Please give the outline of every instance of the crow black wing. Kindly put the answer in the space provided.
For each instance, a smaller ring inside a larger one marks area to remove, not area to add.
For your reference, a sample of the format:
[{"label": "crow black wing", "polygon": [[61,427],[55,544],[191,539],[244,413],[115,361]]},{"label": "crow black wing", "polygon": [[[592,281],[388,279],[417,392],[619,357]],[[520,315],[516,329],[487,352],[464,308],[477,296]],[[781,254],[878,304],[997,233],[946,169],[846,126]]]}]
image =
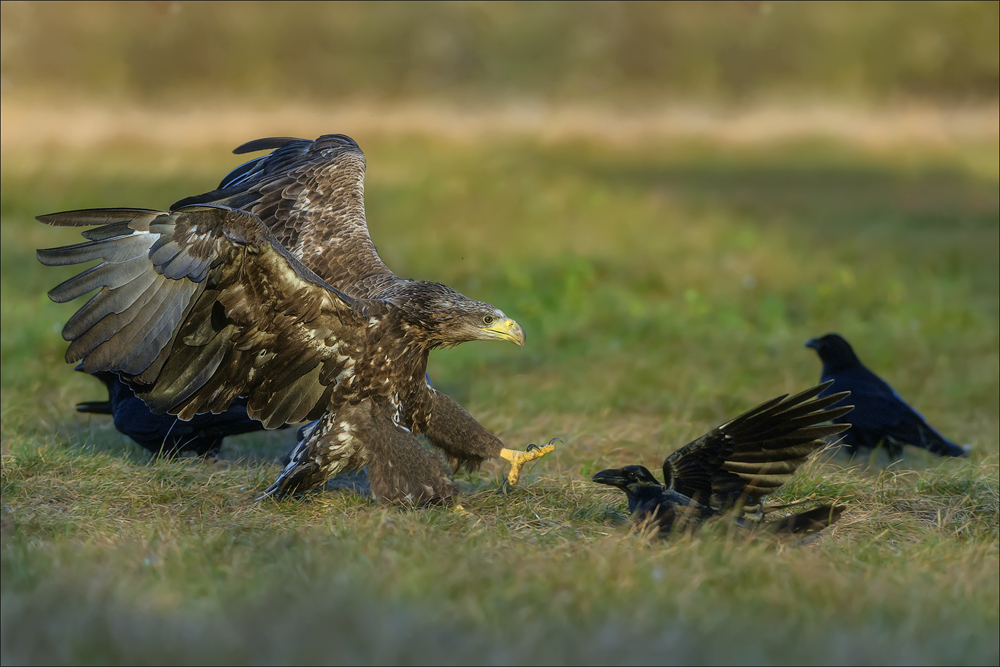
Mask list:
[{"label": "crow black wing", "polygon": [[839,433],[849,428],[848,424],[821,424],[842,416],[851,410],[851,406],[828,408],[848,397],[848,392],[816,397],[832,383],[827,382],[790,397],[786,395],[767,401],[679,449],[664,460],[663,468],[666,487],[703,504],[731,505],[742,497],[756,500],[780,488],[811,453],[823,445],[822,438]]}]

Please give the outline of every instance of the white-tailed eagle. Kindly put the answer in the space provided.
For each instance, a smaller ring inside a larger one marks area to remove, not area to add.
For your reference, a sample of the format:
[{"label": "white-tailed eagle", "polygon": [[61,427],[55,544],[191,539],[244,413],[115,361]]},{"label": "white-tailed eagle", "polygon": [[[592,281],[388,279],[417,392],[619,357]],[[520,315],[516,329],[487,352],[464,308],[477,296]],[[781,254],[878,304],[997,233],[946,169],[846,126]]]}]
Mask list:
[{"label": "white-tailed eagle", "polygon": [[363,206],[364,156],[355,142],[344,135],[326,135],[314,141],[282,138],[253,141],[235,151],[275,150],[234,170],[215,191],[177,202],[170,211],[119,208],[72,211],[39,216],[40,222],[63,226],[98,226],[83,232],[88,241],[77,245],[38,251],[38,259],[45,265],[100,263],[54,288],[48,295],[59,303],[99,290],[66,324],[62,336],[71,343],[65,357],[89,373],[112,372],[122,378],[153,411],[189,419],[200,413],[222,413],[242,396],[249,415],[271,429],[292,422],[318,420],[295,449],[290,462],[265,494],[276,496],[314,489],[338,472],[367,465],[373,494],[382,501],[419,504],[448,500],[456,490],[440,457],[422,447],[414,434],[422,433],[454,463],[474,468],[487,458],[502,457],[511,462],[510,481],[516,483],[522,465],[552,450],[552,444],[522,452],[508,449],[454,401],[428,384],[425,373],[429,351],[473,340],[502,340],[524,345],[523,328],[493,305],[472,300],[443,284],[401,279],[380,260],[368,232]]}]

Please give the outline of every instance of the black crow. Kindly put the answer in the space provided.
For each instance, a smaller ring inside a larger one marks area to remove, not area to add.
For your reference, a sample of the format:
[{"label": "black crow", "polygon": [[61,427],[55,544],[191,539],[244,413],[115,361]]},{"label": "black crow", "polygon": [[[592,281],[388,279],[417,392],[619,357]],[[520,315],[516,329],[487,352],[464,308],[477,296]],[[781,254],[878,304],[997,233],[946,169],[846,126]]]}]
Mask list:
[{"label": "black crow", "polygon": [[835,332],[810,340],[805,345],[816,350],[823,364],[822,381],[834,381],[833,389],[850,392],[855,406],[850,418],[852,427],[844,436],[843,443],[855,454],[859,448],[876,448],[883,440],[891,457],[901,457],[903,443],[921,447],[941,456],[966,456],[966,449],[948,440],[936,430],[915,410],[907,404],[891,386],[863,365],[848,342]]},{"label": "black crow", "polygon": [[[662,535],[674,530],[697,527],[705,519],[721,515],[734,508],[760,505],[759,511],[768,512],[781,507],[764,507],[760,502],[763,497],[781,487],[810,455],[824,444],[822,438],[840,433],[850,428],[849,424],[820,424],[842,417],[852,410],[850,406],[825,409],[847,398],[848,392],[819,396],[833,383],[827,382],[790,397],[786,395],[767,401],[672,453],[663,463],[664,484],[660,484],[647,469],[639,465],[602,471],[593,476],[593,481],[619,488],[626,493],[633,521],[640,525],[655,524]],[[768,533],[805,534],[818,531],[835,522],[843,511],[840,506],[824,505],[812,510],[763,524],[760,529]],[[737,525],[750,525],[741,518],[736,518]]]},{"label": "black crow", "polygon": [[217,456],[224,437],[263,430],[263,423],[248,417],[245,400],[239,399],[225,411],[219,414],[206,413],[197,415],[186,422],[171,414],[153,414],[146,404],[114,373],[100,371],[92,375],[104,383],[108,390],[108,400],[78,403],[76,408],[79,412],[111,415],[117,430],[157,456],[171,456],[184,452],[191,451],[202,457]]}]

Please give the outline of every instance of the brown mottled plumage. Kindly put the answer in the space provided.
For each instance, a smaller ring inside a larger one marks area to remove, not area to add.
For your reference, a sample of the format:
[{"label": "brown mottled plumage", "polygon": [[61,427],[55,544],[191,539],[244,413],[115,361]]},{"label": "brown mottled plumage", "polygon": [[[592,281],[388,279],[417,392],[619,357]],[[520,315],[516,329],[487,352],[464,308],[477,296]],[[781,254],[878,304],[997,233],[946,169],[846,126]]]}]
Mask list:
[{"label": "brown mottled plumage", "polygon": [[169,412],[186,419],[203,412],[222,412],[238,397],[246,397],[248,414],[270,428],[289,422],[319,419],[294,450],[289,464],[265,496],[318,488],[331,474],[368,464],[373,493],[382,500],[421,503],[445,500],[455,492],[443,462],[420,446],[413,433],[423,433],[455,462],[474,467],[484,459],[503,455],[517,467],[523,456],[506,448],[452,400],[429,386],[424,377],[429,350],[473,340],[499,339],[524,344],[523,329],[494,306],[467,298],[443,284],[399,279],[380,261],[368,234],[363,207],[364,158],[354,141],[341,135],[328,135],[315,141],[270,139],[249,143],[237,151],[279,148],[233,171],[216,191],[176,203],[170,212],[139,209],[109,209],[67,212],[38,217],[43,223],[74,226],[101,225],[83,233],[89,243],[37,252],[46,265],[77,264],[100,258],[102,263],[55,288],[49,296],[60,303],[101,288],[66,324],[67,361],[82,361],[86,372],[112,371],[125,378],[155,413]]},{"label": "brown mottled plumage", "polygon": [[278,241],[304,264],[331,285],[350,295],[365,298],[379,298],[396,291],[409,282],[397,276],[382,262],[370,237],[364,211],[365,158],[357,144],[346,135],[326,135],[314,140],[287,138],[270,138],[251,141],[235,149],[236,154],[275,149],[270,153],[242,165],[228,174],[216,190],[180,200],[172,206],[172,211],[187,205],[211,203],[249,211],[262,220]]}]

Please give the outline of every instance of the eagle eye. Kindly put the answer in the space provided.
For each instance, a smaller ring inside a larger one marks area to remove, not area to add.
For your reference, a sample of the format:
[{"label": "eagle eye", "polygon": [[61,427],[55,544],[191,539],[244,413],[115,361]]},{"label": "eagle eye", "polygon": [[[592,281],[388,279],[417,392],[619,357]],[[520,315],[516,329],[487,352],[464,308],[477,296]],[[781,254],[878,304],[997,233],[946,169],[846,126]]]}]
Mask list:
[{"label": "eagle eye", "polygon": [[483,320],[484,324],[489,325],[493,323],[494,319],[491,315],[487,315],[483,317]]}]

